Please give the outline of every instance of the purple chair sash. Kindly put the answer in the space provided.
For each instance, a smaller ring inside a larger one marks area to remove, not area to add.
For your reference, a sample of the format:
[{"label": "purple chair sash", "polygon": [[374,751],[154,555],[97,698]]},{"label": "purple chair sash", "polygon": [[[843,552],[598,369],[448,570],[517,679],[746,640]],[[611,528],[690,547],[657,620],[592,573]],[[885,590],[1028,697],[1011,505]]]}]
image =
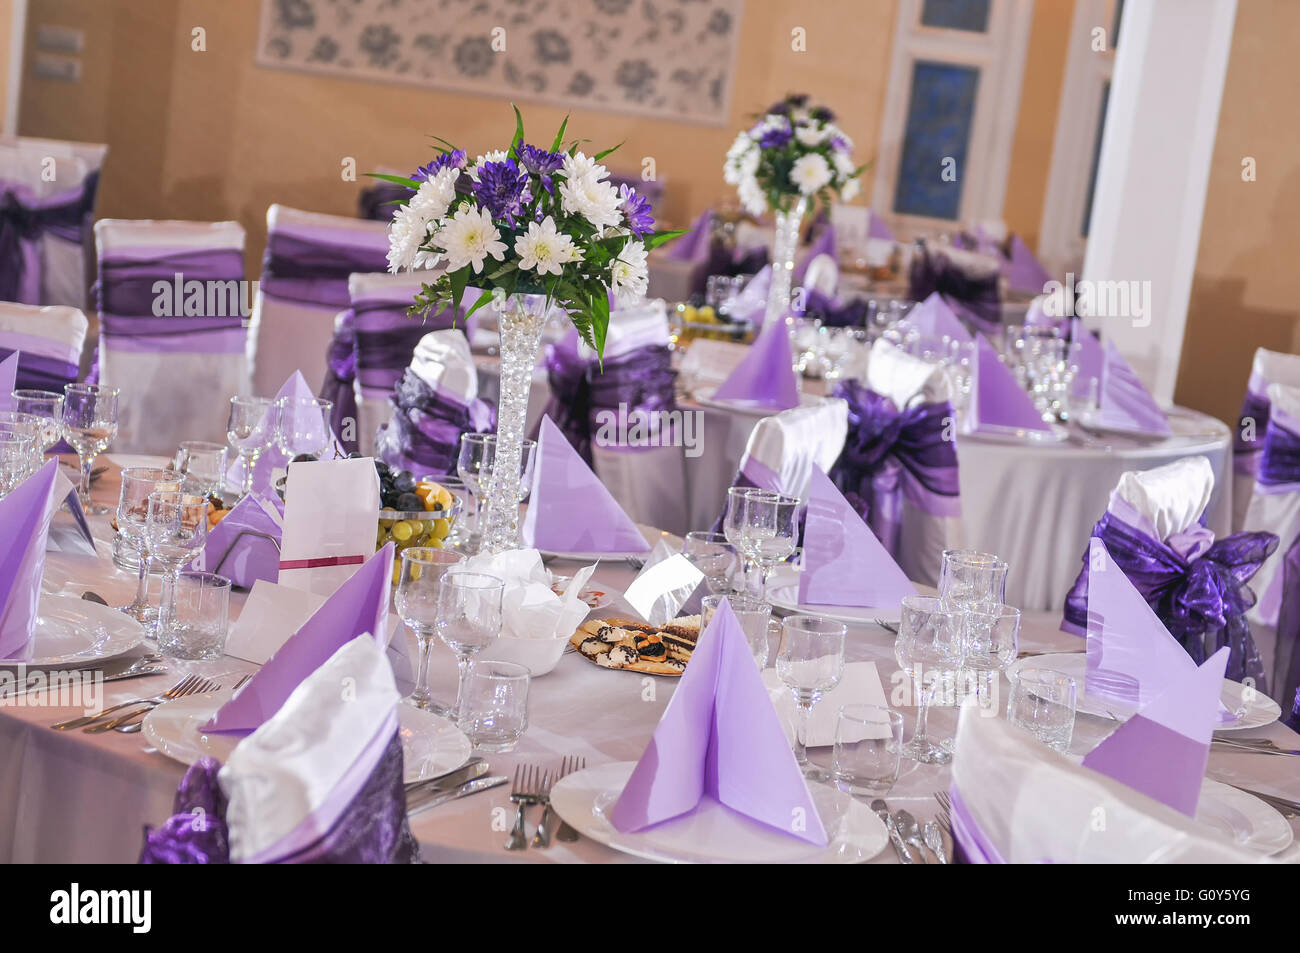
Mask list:
[{"label": "purple chair sash", "polygon": [[834,395],[848,402],[848,434],[843,451],[828,475],[896,560],[900,555],[902,503],[904,499],[925,512],[940,517],[960,517],[958,462],[955,441],[946,438],[954,413],[949,402],[924,403],[900,412],[892,400],[871,390],[855,380],[845,380],[836,385]]},{"label": "purple chair sash", "polygon": [[1280,415],[1271,417],[1266,428],[1262,451],[1258,457],[1255,477],[1258,485],[1264,488],[1290,486],[1300,483],[1300,435],[1290,428]]},{"label": "purple chair sash", "polygon": [[[1248,389],[1241,408],[1238,425],[1234,433],[1234,469],[1243,473],[1254,473],[1257,456],[1262,450],[1260,435],[1266,435],[1270,420],[1271,406],[1266,394],[1257,393],[1252,389]],[[1243,436],[1249,420],[1251,431],[1256,438],[1251,441],[1246,441]]]},{"label": "purple chair sash", "polygon": [[282,231],[273,231],[269,235],[262,265],[261,292],[272,297],[308,304],[328,306],[343,310],[349,306],[348,277],[354,273],[387,272],[387,239],[377,244],[367,233],[359,233],[355,244],[328,242]]},{"label": "purple chair sash", "polygon": [[806,292],[804,317],[810,319],[819,319],[824,326],[839,327],[865,327],[870,304],[868,299],[857,298],[844,303],[815,289]]},{"label": "purple chair sash", "polygon": [[455,473],[461,435],[466,432],[496,432],[496,408],[476,398],[468,407],[452,396],[436,390],[408,369],[396,386],[392,397],[393,415],[388,425],[381,430],[377,438],[377,455],[392,467],[411,470],[420,475]]},{"label": "purple chair sash", "polygon": [[[367,781],[327,832],[307,845],[286,856],[275,859],[275,863],[402,864],[419,862],[419,847],[407,824],[401,739],[394,733]],[[228,834],[225,822],[227,804],[216,779],[220,766],[214,759],[204,758],[189,768],[177,791],[173,815],[161,828],[146,828],[140,864],[230,863]]]},{"label": "purple chair sash", "polygon": [[[355,311],[350,309],[343,314],[336,328],[328,349],[326,376],[321,388],[319,396],[332,402],[331,425],[333,433],[343,435],[356,430],[345,426],[345,420],[358,421],[358,410],[354,386],[357,363],[355,321]],[[346,435],[339,438],[345,452],[350,453],[359,451],[359,444],[354,435],[350,440]]]},{"label": "purple chair sash", "polygon": [[0,363],[18,350],[19,357],[14,389],[32,389],[53,391],[61,393],[65,385],[78,380],[79,366],[75,363],[29,352],[24,350],[0,346]]},{"label": "purple chair sash", "polygon": [[949,792],[951,829],[954,845],[954,862],[960,864],[1002,864],[1007,863],[991,840],[986,836],[969,811],[955,786],[950,786]]},{"label": "purple chair sash", "polygon": [[1274,671],[1284,672],[1284,684],[1278,687],[1276,696],[1284,702],[1290,698],[1292,707],[1283,722],[1293,730],[1300,731],[1300,654],[1297,650],[1300,645],[1300,536],[1286,552],[1281,571],[1283,575],[1283,592],[1277,623],[1277,663]]},{"label": "purple chair sash", "polygon": [[78,244],[83,243],[86,224],[92,217],[97,190],[98,172],[91,172],[76,188],[54,196],[38,198],[31,189],[20,183],[0,182],[0,299],[30,304],[41,304],[41,260],[37,243],[47,233]]},{"label": "purple chair sash", "polygon": [[359,198],[359,217],[364,219],[387,222],[391,219],[398,207],[395,202],[409,199],[412,194],[412,189],[396,184],[381,181],[361,191]]},{"label": "purple chair sash", "polygon": [[921,243],[913,256],[909,276],[909,297],[915,301],[923,301],[933,292],[939,292],[955,307],[966,314],[985,335],[999,334],[1001,330],[1001,303],[998,272],[982,278],[973,277],[943,256],[933,254]]},{"label": "purple chair sash", "polygon": [[[1224,645],[1231,647],[1226,677],[1238,681],[1250,676],[1261,693],[1268,693],[1263,665],[1244,613],[1256,602],[1254,593],[1246,584],[1278,546],[1278,536],[1267,532],[1237,533],[1214,542],[1201,555],[1184,555],[1107,511],[1094,527],[1091,535],[1101,538],[1111,556],[1173,636],[1177,638],[1198,665]],[[1082,569],[1066,598],[1062,629],[1078,634],[1086,633],[1089,562],[1085,551]]]}]

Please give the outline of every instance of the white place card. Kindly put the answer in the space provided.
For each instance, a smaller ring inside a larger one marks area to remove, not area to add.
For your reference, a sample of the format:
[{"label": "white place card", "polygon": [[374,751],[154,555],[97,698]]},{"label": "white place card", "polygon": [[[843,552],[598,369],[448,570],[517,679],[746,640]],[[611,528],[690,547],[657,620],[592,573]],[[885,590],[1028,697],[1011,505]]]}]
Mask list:
[{"label": "white place card", "polygon": [[323,595],[330,595],[374,553],[380,503],[379,479],[372,457],[341,460],[291,463],[288,469],[278,583]]},{"label": "white place card", "polygon": [[646,564],[624,593],[624,600],[642,619],[653,625],[662,625],[677,617],[679,610],[705,577],[682,553],[673,553],[665,541],[659,541]]}]

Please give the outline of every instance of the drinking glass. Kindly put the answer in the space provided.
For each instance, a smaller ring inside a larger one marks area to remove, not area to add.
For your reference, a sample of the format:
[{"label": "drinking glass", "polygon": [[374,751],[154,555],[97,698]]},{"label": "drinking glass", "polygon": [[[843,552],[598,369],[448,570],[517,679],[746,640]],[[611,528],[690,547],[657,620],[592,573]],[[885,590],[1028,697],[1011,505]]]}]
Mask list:
[{"label": "drinking glass", "polygon": [[748,551],[752,553],[760,573],[759,595],[762,600],[767,601],[767,590],[770,576],[776,565],[793,554],[797,541],[796,513],[799,500],[766,491],[750,492],[746,500],[745,519],[742,536]]},{"label": "drinking glass", "polygon": [[750,541],[745,532],[748,499],[753,494],[769,493],[753,487],[732,486],[728,489],[726,509],[723,522],[723,535],[734,546],[742,558],[740,592],[749,592],[750,570],[758,565],[754,555],[748,547]]},{"label": "drinking glass", "polygon": [[401,552],[400,574],[394,599],[395,607],[400,618],[412,631],[416,638],[419,651],[419,660],[413,692],[404,700],[415,707],[427,709],[444,716],[451,713],[447,706],[434,703],[428,685],[428,667],[438,614],[440,580],[448,569],[464,560],[465,556],[449,550],[424,547],[412,547]]},{"label": "drinking glass", "polygon": [[228,631],[229,607],[231,580],[214,572],[179,572],[175,584],[175,601],[170,625],[160,628],[158,634],[158,651],[164,656],[189,660],[202,660],[219,658],[223,654]]},{"label": "drinking glass", "polygon": [[267,398],[235,396],[231,398],[227,427],[227,441],[237,454],[242,465],[241,497],[248,495],[252,489],[254,467],[262,451],[269,445],[273,435],[274,419],[272,402]]},{"label": "drinking glass", "polygon": [[92,504],[90,498],[91,473],[96,456],[105,450],[117,434],[119,389],[95,384],[71,383],[65,385],[62,421],[62,435],[78,454],[81,472],[78,494],[84,511],[102,516],[110,511],[106,506]]},{"label": "drinking glass", "polygon": [[320,456],[328,446],[331,438],[331,426],[330,421],[333,405],[331,401],[310,397],[284,396],[275,401],[274,424],[275,441],[289,458],[301,455]]},{"label": "drinking glass", "polygon": [[1074,678],[1046,669],[1024,667],[1013,673],[1007,711],[1008,722],[1027,730],[1043,743],[1060,752],[1065,752],[1070,746],[1076,712],[1077,686]]},{"label": "drinking glass", "polygon": [[501,625],[504,581],[494,575],[463,570],[450,570],[440,579],[435,616],[435,627],[440,638],[457,655],[459,678],[455,711],[458,724],[463,716],[471,659],[498,636]]},{"label": "drinking glass", "polygon": [[50,391],[24,389],[13,391],[13,410],[39,418],[41,427],[41,452],[46,452],[59,442],[62,434],[61,424],[64,399],[63,395]]},{"label": "drinking glass", "polygon": [[996,607],[1004,604],[1008,564],[996,555],[969,550],[945,550],[942,555],[938,590],[940,598],[949,606],[965,610],[980,607]]},{"label": "drinking glass", "polygon": [[444,546],[458,548],[467,541],[469,534],[466,524],[468,520],[473,497],[465,481],[455,474],[433,475],[428,478],[444,487],[456,499],[460,501],[459,517],[451,522],[451,531],[444,541]]},{"label": "drinking glass", "polygon": [[479,660],[469,666],[460,726],[477,750],[499,753],[513,751],[528,727],[528,695],[531,672],[524,666],[512,662]]},{"label": "drinking glass", "polygon": [[225,484],[229,458],[229,448],[223,444],[201,441],[186,441],[181,443],[174,459],[175,470],[186,476],[198,492],[206,496],[220,496]]},{"label": "drinking glass", "polygon": [[[905,596],[901,603],[901,617],[895,644],[895,656],[900,666],[913,682],[918,698],[917,722],[912,741],[903,748],[903,755],[922,763],[946,764],[951,761],[951,754],[931,742],[927,736],[928,711],[935,693],[943,683],[950,681],[952,671],[960,664],[962,635],[962,612],[933,597]],[[923,687],[928,669],[933,669],[929,691]]]},{"label": "drinking glass", "polygon": [[885,707],[875,705],[855,704],[841,707],[837,715],[833,752],[833,774],[838,786],[848,793],[861,796],[883,797],[891,790],[900,772],[903,730],[903,719],[901,714]]},{"label": "drinking glass", "polygon": [[29,439],[25,435],[15,432],[0,432],[0,497],[4,496],[27,478],[30,464],[31,447]]},{"label": "drinking glass", "polygon": [[191,563],[206,543],[208,503],[207,498],[171,489],[155,489],[148,497],[145,531],[146,545],[151,559],[163,567],[162,592],[158,614],[157,633],[161,645],[175,623],[177,579],[182,568]]},{"label": "drinking glass", "polygon": [[1021,621],[1020,609],[1008,606],[979,606],[965,611],[963,618],[962,670],[965,678],[972,682],[974,690],[983,707],[996,711],[995,693],[999,675],[1016,660],[1018,652],[1018,637]]},{"label": "drinking glass", "polygon": [[147,598],[150,557],[146,532],[150,496],[157,491],[180,492],[181,482],[176,471],[150,467],[129,467],[122,470],[120,495],[116,513],[118,531],[128,544],[138,555],[138,582],[136,595],[132,603],[118,608],[142,623],[149,624],[157,618],[157,611],[150,606]]},{"label": "drinking glass", "polygon": [[[519,498],[520,504],[526,500],[530,492],[537,445],[536,441],[524,439],[521,445],[521,471],[519,489]],[[489,485],[491,470],[494,463],[497,437],[493,434],[486,434],[485,438],[486,468],[481,478],[485,487]]]},{"label": "drinking glass", "polygon": [[766,667],[769,654],[769,632],[771,617],[771,606],[759,600],[739,594],[726,595],[708,595],[701,600],[701,630],[707,627],[724,599],[728,602],[740,625],[751,651],[760,670]]},{"label": "drinking glass", "polygon": [[0,410],[0,435],[6,435],[13,438],[16,447],[21,447],[14,452],[16,482],[21,482],[39,469],[43,461],[43,451],[41,445],[41,435],[42,429],[39,419],[31,415]]},{"label": "drinking glass", "polygon": [[489,434],[467,432],[462,434],[457,462],[457,473],[469,491],[475,502],[473,523],[468,530],[466,544],[471,552],[476,549],[480,531],[480,516],[484,503],[483,497],[490,471],[496,443],[488,444]]},{"label": "drinking glass", "polygon": [[735,546],[730,543],[724,534],[704,531],[692,531],[687,533],[683,545],[683,555],[704,574],[706,585],[711,594],[727,595],[735,591],[733,585],[740,558]]},{"label": "drinking glass", "polygon": [[791,616],[784,619],[782,625],[782,643],[777,655],[776,668],[781,681],[792,691],[796,706],[796,718],[794,752],[798,764],[805,777],[814,780],[827,780],[829,773],[808,761],[806,748],[808,722],[813,708],[823,695],[837,687],[843,675],[846,625],[825,618],[812,616]]}]

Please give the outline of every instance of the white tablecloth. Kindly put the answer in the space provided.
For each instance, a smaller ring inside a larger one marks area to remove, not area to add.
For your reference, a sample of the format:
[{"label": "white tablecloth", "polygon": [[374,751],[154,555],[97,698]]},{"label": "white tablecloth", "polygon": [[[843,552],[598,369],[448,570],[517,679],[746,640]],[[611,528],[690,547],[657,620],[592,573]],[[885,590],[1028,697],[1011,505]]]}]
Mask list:
[{"label": "white tablecloth", "polygon": [[[159,824],[171,813],[172,797],[185,768],[150,750],[141,734],[54,732],[49,726],[81,712],[0,703],[0,862],[133,862],[138,855],[143,824]],[[556,766],[563,755],[586,757],[588,765],[636,759],[645,747],[675,687],[675,680],[600,669],[578,655],[567,655],[553,673],[535,680],[530,691],[530,728],[515,753],[487,757],[494,774],[511,775],[520,761]],[[624,862],[632,859],[587,839],[542,850],[505,852],[506,828],[514,816],[507,785],[421,813],[411,823],[429,862]],[[47,562],[46,589],[78,595],[89,588],[116,605],[129,601],[134,589],[134,575],[115,568],[107,557],[108,518],[91,518],[104,559],[52,554]],[[1211,754],[1209,775],[1294,799],[1300,798],[1300,778],[1290,758],[1215,753]],[[950,769],[904,762],[902,776],[887,800],[894,809],[906,808],[923,821],[937,814],[933,793],[948,788]],[[901,675],[893,659],[892,635],[870,625],[850,630],[849,660],[876,660],[886,697],[904,713],[906,734],[911,735],[915,710],[897,704],[893,693]],[[105,705],[156,693],[174,683],[181,670],[220,674],[231,684],[250,664],[226,658],[207,663],[174,663],[170,674],[106,685]],[[1055,614],[1027,615],[1021,649],[1081,649],[1082,641],[1055,631]],[[431,682],[436,695],[449,700],[455,692],[454,660],[448,649],[434,649]],[[1082,716],[1076,727],[1074,751],[1087,751],[1114,727],[1110,721]],[[623,563],[600,567],[596,578],[610,590],[622,590],[634,573]],[[1300,737],[1278,724],[1249,733],[1291,748],[1300,747]],[[952,736],[956,711],[936,708],[929,721],[932,735]],[[111,474],[96,489],[95,498],[109,500],[116,491]],[[814,749],[812,760],[826,762],[830,749]],[[892,849],[877,856],[877,863],[895,863]],[[232,615],[242,607],[244,595],[235,593]],[[573,564],[554,563],[557,572],[573,571]]]}]

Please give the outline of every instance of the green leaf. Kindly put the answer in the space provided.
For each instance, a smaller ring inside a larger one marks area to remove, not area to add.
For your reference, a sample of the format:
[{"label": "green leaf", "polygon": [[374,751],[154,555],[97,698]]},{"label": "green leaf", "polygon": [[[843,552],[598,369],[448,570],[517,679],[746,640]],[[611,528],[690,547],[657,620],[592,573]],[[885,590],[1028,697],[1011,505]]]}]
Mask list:
[{"label": "green leaf", "polygon": [[377,173],[364,173],[369,177],[378,179],[401,185],[417,190],[419,189],[422,183],[417,180],[405,177],[387,174]]},{"label": "green leaf", "polygon": [[524,138],[524,126],[521,113],[518,107],[512,103],[511,104],[516,116],[516,128],[510,149],[513,154],[518,158],[518,147],[522,142]]},{"label": "green leaf", "polygon": [[593,159],[598,162],[614,152],[624,144],[625,140],[612,147],[596,154]]},{"label": "green leaf", "polygon": [[608,294],[606,289],[602,288],[592,296],[593,311],[592,316],[592,345],[598,356],[603,371],[603,353],[610,317]]},{"label": "green leaf", "polygon": [[492,300],[492,292],[489,290],[483,292],[474,304],[466,313],[465,318],[467,319],[479,309]]},{"label": "green leaf", "polygon": [[569,116],[566,115],[561,125],[554,138],[550,151],[554,153],[560,149],[567,126]]},{"label": "green leaf", "polygon": [[650,250],[658,247],[689,232],[691,229],[676,230],[658,231],[643,238],[646,249]]},{"label": "green leaf", "polygon": [[518,261],[507,261],[505,264],[487,276],[488,280],[494,280],[499,278],[518,268]]},{"label": "green leaf", "polygon": [[443,148],[438,151],[451,152],[457,151],[457,147],[452,143],[447,140],[437,136],[430,135],[429,137],[440,144]]},{"label": "green leaf", "polygon": [[447,275],[451,289],[451,301],[454,314],[459,314],[462,299],[468,282],[470,267],[469,265]]}]

